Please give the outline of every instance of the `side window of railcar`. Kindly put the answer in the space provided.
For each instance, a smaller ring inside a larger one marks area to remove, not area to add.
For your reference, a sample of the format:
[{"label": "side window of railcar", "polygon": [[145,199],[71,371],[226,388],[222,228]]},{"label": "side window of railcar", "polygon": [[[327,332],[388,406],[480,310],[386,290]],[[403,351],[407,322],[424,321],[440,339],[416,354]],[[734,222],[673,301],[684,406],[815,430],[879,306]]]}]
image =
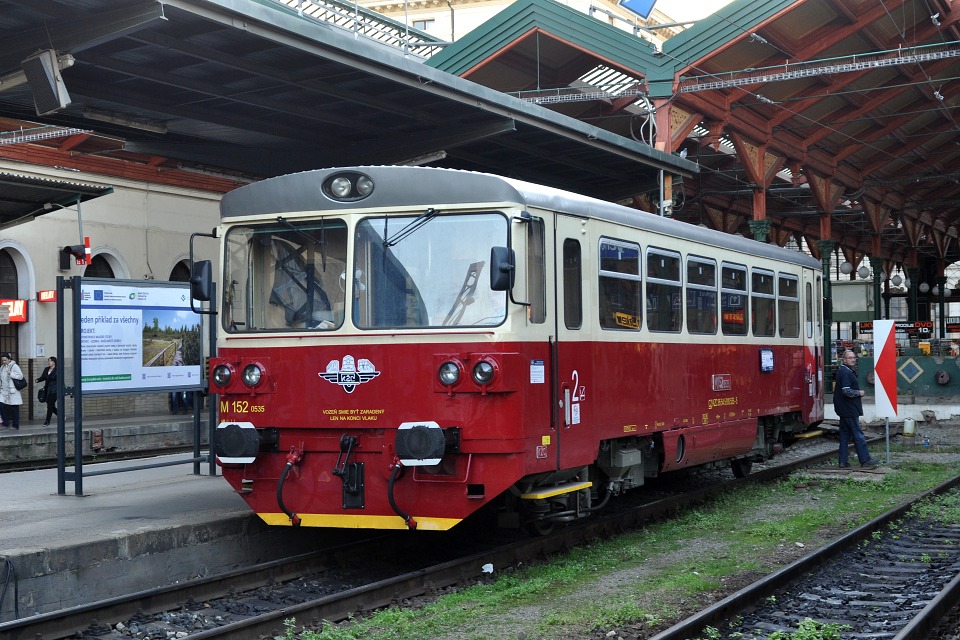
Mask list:
[{"label": "side window of railcar", "polygon": [[789,338],[800,337],[800,325],[799,280],[797,276],[780,273],[778,277],[778,328],[780,337]]},{"label": "side window of railcar", "polygon": [[728,263],[723,263],[721,271],[721,327],[723,335],[747,335],[747,270],[745,266]]},{"label": "side window of railcar", "polygon": [[641,293],[640,248],[638,244],[603,238],[599,245],[600,264],[599,281],[600,326],[605,329],[633,330],[638,331],[641,326]]},{"label": "side window of railcar", "polygon": [[814,320],[812,283],[805,283],[805,301],[806,319],[805,323],[806,327],[806,338],[813,338],[813,324]]},{"label": "side window of railcar", "polygon": [[563,294],[564,324],[567,329],[579,329],[582,325],[582,278],[581,245],[576,239],[564,239],[563,248]]},{"label": "side window of railcar", "polygon": [[546,318],[544,224],[542,218],[534,218],[527,224],[528,284],[528,293],[530,305],[528,311],[530,322],[538,324],[545,322]]},{"label": "side window of railcar", "polygon": [[716,262],[710,259],[690,256],[687,261],[687,286],[686,295],[687,331],[692,334],[717,334],[717,269]]},{"label": "side window of railcar", "polygon": [[652,248],[647,250],[646,294],[647,308],[647,326],[650,331],[679,332],[682,326],[681,277],[681,264],[680,253]]},{"label": "side window of railcar", "polygon": [[759,269],[752,270],[751,305],[752,331],[754,336],[766,337],[775,336],[775,303],[774,276],[773,272]]}]

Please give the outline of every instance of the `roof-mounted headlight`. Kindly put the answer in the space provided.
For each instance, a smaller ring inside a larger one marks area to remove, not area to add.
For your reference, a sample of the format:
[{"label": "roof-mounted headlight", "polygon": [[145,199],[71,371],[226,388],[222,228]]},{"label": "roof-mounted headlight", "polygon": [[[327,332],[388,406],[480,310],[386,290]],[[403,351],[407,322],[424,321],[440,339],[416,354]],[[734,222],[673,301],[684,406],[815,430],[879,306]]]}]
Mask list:
[{"label": "roof-mounted headlight", "polygon": [[374,182],[369,176],[356,172],[347,171],[331,175],[322,183],[322,191],[329,198],[339,201],[356,201],[367,197],[374,191]]}]

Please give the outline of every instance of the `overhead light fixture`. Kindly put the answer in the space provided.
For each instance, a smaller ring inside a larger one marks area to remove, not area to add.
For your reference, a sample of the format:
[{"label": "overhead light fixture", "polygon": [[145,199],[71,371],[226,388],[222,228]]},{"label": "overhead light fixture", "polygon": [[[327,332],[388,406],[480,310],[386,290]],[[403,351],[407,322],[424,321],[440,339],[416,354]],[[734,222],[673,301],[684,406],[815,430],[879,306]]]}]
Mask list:
[{"label": "overhead light fixture", "polygon": [[927,293],[930,289],[929,283],[923,282],[918,286],[920,293]]},{"label": "overhead light fixture", "polygon": [[930,18],[932,22],[935,27],[940,27],[941,23],[939,19],[940,15],[940,13],[938,12],[930,16]]},{"label": "overhead light fixture", "polygon": [[895,286],[900,286],[903,281],[903,279],[899,273],[894,275],[891,279],[891,283]]},{"label": "overhead light fixture", "polygon": [[938,296],[940,292],[939,286],[935,284],[931,290],[932,295],[934,296]]},{"label": "overhead light fixture", "polygon": [[858,270],[858,274],[860,278],[865,280],[869,277],[870,273],[869,268],[865,266],[861,266]]},{"label": "overhead light fixture", "polygon": [[162,122],[142,120],[118,114],[101,111],[94,109],[84,109],[83,116],[89,119],[118,125],[127,127],[162,134],[166,134],[168,130],[167,126]]},{"label": "overhead light fixture", "polygon": [[71,103],[70,98],[60,71],[74,65],[75,59],[70,55],[58,56],[54,49],[46,49],[38,52],[21,61],[21,71],[15,72],[0,78],[0,90],[28,83],[33,96],[36,113],[41,116],[63,109]]},{"label": "overhead light fixture", "polygon": [[847,261],[842,262],[839,267],[840,272],[846,275],[850,275],[853,271],[853,265]]},{"label": "overhead light fixture", "polygon": [[447,158],[447,152],[444,150],[440,150],[435,152],[414,157],[399,162],[396,164],[403,166],[421,166]]}]

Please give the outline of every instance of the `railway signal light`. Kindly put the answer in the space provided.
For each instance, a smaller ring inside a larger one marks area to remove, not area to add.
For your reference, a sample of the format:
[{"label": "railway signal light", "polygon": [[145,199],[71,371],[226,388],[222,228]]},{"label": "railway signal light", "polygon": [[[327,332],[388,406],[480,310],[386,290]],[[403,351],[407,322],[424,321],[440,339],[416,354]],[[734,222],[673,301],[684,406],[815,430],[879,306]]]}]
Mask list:
[{"label": "railway signal light", "polygon": [[65,254],[73,256],[76,260],[76,264],[79,266],[90,264],[91,258],[90,241],[89,237],[84,237],[84,244],[80,245],[70,245],[62,247],[61,251]]}]

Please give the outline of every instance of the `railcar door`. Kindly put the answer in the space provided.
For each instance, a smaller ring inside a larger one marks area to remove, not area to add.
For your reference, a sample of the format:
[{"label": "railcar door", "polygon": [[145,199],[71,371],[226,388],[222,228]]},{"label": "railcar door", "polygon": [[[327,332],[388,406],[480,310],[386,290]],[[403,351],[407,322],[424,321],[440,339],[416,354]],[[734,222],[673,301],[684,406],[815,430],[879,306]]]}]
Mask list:
[{"label": "railcar door", "polygon": [[821,421],[824,413],[823,396],[824,382],[823,378],[824,354],[823,337],[822,276],[813,270],[805,270],[803,280],[802,302],[804,310],[804,325],[802,331],[804,350],[804,386],[802,411],[804,420],[808,425]]},{"label": "railcar door", "polygon": [[596,323],[596,315],[593,311],[596,276],[592,257],[596,252],[590,232],[590,220],[558,214],[555,219],[555,238],[556,326],[552,368],[556,401],[554,419],[556,443],[557,465],[560,469],[572,468],[592,462],[596,455],[595,447],[590,444],[591,389],[595,382],[592,369],[592,341]]}]

